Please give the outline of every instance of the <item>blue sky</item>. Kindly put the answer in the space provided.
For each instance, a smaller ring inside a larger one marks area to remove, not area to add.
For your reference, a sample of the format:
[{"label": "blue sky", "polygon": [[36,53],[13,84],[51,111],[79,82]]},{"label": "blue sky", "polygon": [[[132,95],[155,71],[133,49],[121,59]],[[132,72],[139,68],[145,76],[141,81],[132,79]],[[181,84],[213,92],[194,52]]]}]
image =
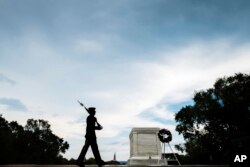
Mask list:
[{"label": "blue sky", "polygon": [[[194,91],[210,88],[218,77],[228,76],[238,72],[249,73],[250,69],[250,36],[249,31],[250,1],[244,1],[222,0],[218,1],[180,0],[97,0],[85,1],[45,0],[41,1],[25,0],[0,0],[0,112],[8,121],[15,120],[24,125],[28,118],[47,119],[50,123],[53,131],[70,143],[70,148],[64,156],[68,158],[77,158],[84,141],[86,112],[77,104],[77,100],[83,101],[86,106],[95,106],[97,110],[97,118],[105,128],[97,134],[101,154],[104,160],[111,160],[115,151],[118,160],[127,160],[129,156],[129,134],[132,127],[157,127],[170,129],[174,136],[172,145],[183,142],[183,138],[175,132],[174,114],[183,106],[191,104]],[[88,157],[93,156],[89,150]]]}]

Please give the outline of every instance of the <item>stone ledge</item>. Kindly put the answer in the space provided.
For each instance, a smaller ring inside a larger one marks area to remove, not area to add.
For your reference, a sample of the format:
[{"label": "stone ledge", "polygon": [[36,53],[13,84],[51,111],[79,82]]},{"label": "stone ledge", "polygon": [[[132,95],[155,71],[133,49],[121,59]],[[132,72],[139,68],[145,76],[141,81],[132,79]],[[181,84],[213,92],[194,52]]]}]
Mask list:
[{"label": "stone ledge", "polygon": [[[31,165],[0,165],[0,167],[77,167],[79,166],[73,165],[33,165],[29,164]],[[182,167],[229,167],[229,165],[181,165],[181,166]],[[130,167],[127,165],[106,165],[103,167]],[[159,165],[149,165],[147,167],[165,167]],[[85,165],[85,167],[99,167],[96,165]],[[166,167],[180,167],[180,166],[176,165],[168,165],[168,166],[164,166]],[[144,167],[146,166],[140,165],[132,165],[135,167]]]}]

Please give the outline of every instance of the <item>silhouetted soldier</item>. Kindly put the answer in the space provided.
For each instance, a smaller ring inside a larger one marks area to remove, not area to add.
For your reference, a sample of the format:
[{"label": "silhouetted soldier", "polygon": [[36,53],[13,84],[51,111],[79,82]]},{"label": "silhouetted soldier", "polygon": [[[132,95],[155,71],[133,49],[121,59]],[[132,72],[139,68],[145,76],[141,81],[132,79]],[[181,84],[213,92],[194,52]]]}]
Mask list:
[{"label": "silhouetted soldier", "polygon": [[87,118],[87,123],[86,132],[85,139],[86,137],[85,143],[77,160],[77,165],[81,167],[84,167],[84,162],[85,156],[89,147],[90,146],[91,146],[95,159],[99,167],[103,165],[105,165],[105,163],[101,158],[98,147],[97,143],[96,138],[95,130],[100,130],[103,128],[97,121],[96,117],[94,117],[94,116],[96,112],[94,107],[91,107],[87,109],[83,104],[79,102],[81,106],[84,106],[87,111],[88,111],[89,115]]}]

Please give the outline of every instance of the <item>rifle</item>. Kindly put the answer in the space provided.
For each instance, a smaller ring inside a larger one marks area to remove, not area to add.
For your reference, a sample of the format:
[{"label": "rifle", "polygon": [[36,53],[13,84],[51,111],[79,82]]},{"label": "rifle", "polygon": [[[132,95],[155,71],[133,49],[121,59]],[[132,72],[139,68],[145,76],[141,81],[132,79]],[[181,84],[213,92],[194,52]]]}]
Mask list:
[{"label": "rifle", "polygon": [[84,107],[87,112],[89,112],[88,108],[82,103],[78,100],[76,101],[83,107]]}]

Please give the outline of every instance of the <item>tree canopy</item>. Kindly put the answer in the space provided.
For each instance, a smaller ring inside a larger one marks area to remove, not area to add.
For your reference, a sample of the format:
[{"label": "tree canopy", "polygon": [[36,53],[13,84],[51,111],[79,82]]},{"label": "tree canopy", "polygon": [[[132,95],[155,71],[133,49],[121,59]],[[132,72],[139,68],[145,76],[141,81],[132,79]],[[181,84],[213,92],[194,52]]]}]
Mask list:
[{"label": "tree canopy", "polygon": [[202,163],[211,164],[230,163],[232,160],[232,156],[238,154],[249,154],[250,133],[249,129],[250,125],[250,75],[240,73],[233,76],[221,78],[217,80],[212,88],[195,92],[193,99],[194,103],[193,105],[189,105],[184,107],[176,114],[175,119],[177,123],[176,130],[183,135],[185,141],[185,145],[179,145],[175,148],[186,152],[189,159],[192,163]]},{"label": "tree canopy", "polygon": [[0,115],[0,164],[19,163],[27,164],[31,163],[36,164],[52,164],[56,163],[59,164],[64,162],[65,160],[60,153],[64,153],[69,148],[69,144],[59,137],[54,134],[51,130],[49,122],[44,120],[38,119],[40,120],[28,119],[27,124],[23,127],[16,122],[9,122]]}]

